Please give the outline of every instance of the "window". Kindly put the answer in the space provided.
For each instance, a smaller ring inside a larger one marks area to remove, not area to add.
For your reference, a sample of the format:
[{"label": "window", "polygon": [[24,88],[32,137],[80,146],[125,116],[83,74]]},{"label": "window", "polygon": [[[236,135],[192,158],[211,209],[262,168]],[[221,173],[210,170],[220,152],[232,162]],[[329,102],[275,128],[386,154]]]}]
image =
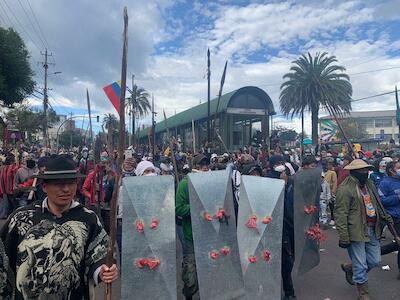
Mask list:
[{"label": "window", "polygon": [[372,128],[374,127],[374,123],[372,119],[359,119],[358,122],[360,126],[361,127],[365,129],[368,128]]},{"label": "window", "polygon": [[375,119],[375,127],[392,127],[392,119]]}]

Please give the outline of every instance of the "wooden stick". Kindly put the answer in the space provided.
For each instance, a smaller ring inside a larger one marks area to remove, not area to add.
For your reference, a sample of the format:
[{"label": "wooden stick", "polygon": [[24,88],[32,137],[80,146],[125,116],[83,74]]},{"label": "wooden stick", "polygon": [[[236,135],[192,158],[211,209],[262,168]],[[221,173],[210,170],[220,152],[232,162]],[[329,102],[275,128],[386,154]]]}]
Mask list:
[{"label": "wooden stick", "polygon": [[[31,201],[33,198],[34,194],[34,190],[31,190],[28,195],[28,201]],[[34,178],[32,185],[32,187],[36,187],[37,183],[37,178]]]},{"label": "wooden stick", "polygon": [[[121,168],[123,159],[125,144],[125,100],[126,84],[127,62],[128,38],[128,18],[127,7],[124,7],[124,24],[123,47],[122,61],[121,80],[120,108],[119,115],[120,119],[119,138],[117,176],[114,185],[113,195],[111,200],[110,221],[110,237],[107,252],[106,263],[108,267],[112,266],[114,261],[113,256],[116,237],[117,225],[117,204],[121,182]],[[107,283],[105,289],[105,295],[104,299],[111,300],[112,292],[112,283]]]},{"label": "wooden stick", "polygon": [[163,115],[164,113],[164,118],[165,126],[167,134],[167,140],[169,144],[169,146],[171,150],[172,155],[172,159],[174,171],[175,177],[178,186],[179,182],[179,179],[177,167],[175,156],[173,148],[173,144],[171,142],[169,138],[169,129],[167,124],[167,120],[166,115],[164,110]]}]

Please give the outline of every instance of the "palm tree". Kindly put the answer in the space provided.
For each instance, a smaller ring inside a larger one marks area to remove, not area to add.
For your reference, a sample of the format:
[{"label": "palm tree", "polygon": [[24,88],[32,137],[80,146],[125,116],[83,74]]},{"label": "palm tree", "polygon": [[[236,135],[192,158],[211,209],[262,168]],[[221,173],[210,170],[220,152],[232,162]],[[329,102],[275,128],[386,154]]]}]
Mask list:
[{"label": "palm tree", "polygon": [[119,121],[115,115],[110,113],[107,114],[106,113],[103,119],[103,125],[107,130],[107,145],[108,151],[112,151],[113,143],[113,132],[119,128]]},{"label": "palm tree", "polygon": [[281,85],[280,102],[280,109],[287,117],[290,113],[292,118],[294,114],[302,114],[302,119],[305,110],[311,111],[312,129],[312,138],[313,144],[318,144],[318,115],[320,107],[326,109],[331,115],[347,113],[351,112],[351,106],[352,86],[349,80],[349,76],[343,72],[346,70],[343,66],[336,65],[337,60],[335,56],[330,56],[325,52],[321,54],[317,52],[313,59],[310,53],[303,55],[291,63],[295,64],[290,68],[291,72],[284,75],[282,79],[287,80]]},{"label": "palm tree", "polygon": [[150,100],[149,102],[150,97],[149,93],[143,88],[137,86],[137,85],[133,85],[133,89],[131,92],[131,96],[127,98],[127,102],[126,107],[127,112],[132,118],[132,131],[134,136],[135,128],[135,119],[137,115],[140,118],[142,118],[148,114],[151,110]]}]

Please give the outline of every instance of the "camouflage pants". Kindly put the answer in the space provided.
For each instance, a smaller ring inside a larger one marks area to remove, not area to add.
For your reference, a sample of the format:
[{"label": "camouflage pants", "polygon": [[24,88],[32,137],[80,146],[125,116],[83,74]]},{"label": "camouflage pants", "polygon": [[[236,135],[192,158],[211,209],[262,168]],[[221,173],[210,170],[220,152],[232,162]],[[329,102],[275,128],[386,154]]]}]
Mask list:
[{"label": "camouflage pants", "polygon": [[188,298],[194,295],[198,290],[198,286],[196,266],[194,250],[193,242],[191,242],[184,240],[185,245],[184,249],[182,265],[182,279],[184,283],[183,291],[183,295]]}]

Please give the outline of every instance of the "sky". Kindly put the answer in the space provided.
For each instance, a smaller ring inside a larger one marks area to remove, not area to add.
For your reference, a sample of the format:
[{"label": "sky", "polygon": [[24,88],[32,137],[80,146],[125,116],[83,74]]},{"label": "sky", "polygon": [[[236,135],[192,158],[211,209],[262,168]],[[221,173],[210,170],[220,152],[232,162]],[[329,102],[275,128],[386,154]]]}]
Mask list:
[{"label": "sky", "polygon": [[[217,95],[224,64],[228,60],[224,92],[229,92],[248,85],[258,86],[267,92],[273,101],[277,115],[274,119],[274,125],[281,125],[300,130],[299,118],[287,119],[279,112],[279,94],[283,75],[288,72],[292,62],[304,53],[326,52],[337,57],[339,64],[345,66],[353,87],[353,100],[392,91],[395,85],[400,85],[400,0],[382,1],[369,0],[342,1],[338,0],[276,1],[237,1],[133,0],[128,1],[110,0],[0,0],[0,27],[14,27],[23,38],[28,48],[38,90],[43,88],[44,74],[41,62],[44,58],[41,54],[46,47],[51,52],[49,73],[63,72],[49,75],[50,104],[60,114],[86,115],[86,87],[89,91],[93,114],[102,116],[106,113],[116,112],[103,92],[102,88],[120,78],[121,66],[123,22],[123,7],[128,6],[129,24],[128,75],[127,82],[130,87],[133,73],[136,84],[154,95],[158,121],[162,118],[162,109],[170,116],[207,100],[207,48],[211,50],[211,94],[213,99]],[[353,102],[353,110],[378,110],[395,109],[394,94]],[[28,100],[31,105],[40,105],[40,99],[33,97]],[[308,115],[306,121],[306,131],[310,133],[311,121]],[[150,117],[138,121],[139,125],[150,124]],[[94,122],[95,131],[101,128]]]}]

